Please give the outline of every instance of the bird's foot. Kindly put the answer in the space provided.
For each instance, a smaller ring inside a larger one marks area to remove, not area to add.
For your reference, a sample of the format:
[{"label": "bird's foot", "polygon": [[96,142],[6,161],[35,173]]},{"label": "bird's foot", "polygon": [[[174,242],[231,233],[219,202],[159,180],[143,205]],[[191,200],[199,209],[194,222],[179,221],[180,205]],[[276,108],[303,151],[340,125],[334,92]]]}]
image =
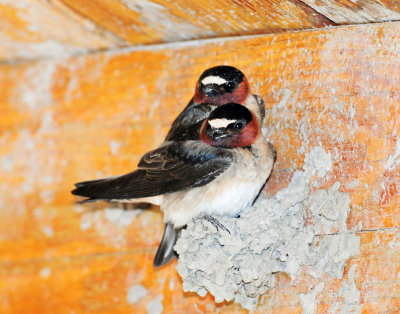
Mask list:
[{"label": "bird's foot", "polygon": [[229,230],[216,219],[213,217],[209,215],[204,215],[203,218],[205,219],[216,227],[217,231],[220,229],[227,231],[230,235],[231,234]]}]

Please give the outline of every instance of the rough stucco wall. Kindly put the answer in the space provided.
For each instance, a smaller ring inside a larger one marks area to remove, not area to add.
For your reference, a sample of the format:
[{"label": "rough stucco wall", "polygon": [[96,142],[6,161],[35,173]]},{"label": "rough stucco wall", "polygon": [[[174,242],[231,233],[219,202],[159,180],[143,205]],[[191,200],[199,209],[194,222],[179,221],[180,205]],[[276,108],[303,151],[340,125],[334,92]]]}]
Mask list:
[{"label": "rough stucco wall", "polygon": [[366,312],[398,310],[400,301],[399,260],[399,176],[400,158],[399,121],[400,40],[398,22],[284,34],[156,46],[151,48],[129,49],[71,58],[0,66],[1,117],[0,122],[0,207],[0,299],[3,312],[55,311],[61,307],[67,311],[125,312],[134,310],[140,312],[162,308],[166,311],[242,311],[231,303],[215,304],[211,295],[204,298],[182,291],[182,282],[174,267],[176,262],[155,271],[151,264],[162,232],[161,215],[156,211],[136,212],[104,209],[104,204],[84,206],[74,205],[69,191],[75,181],[126,172],[134,168],[141,154],[159,143],[168,129],[171,120],[190,98],[196,78],[207,67],[223,63],[235,65],[247,74],[253,91],[266,100],[268,136],[277,148],[279,158],[265,194],[268,199],[289,186],[295,172],[302,169],[305,157],[316,146],[331,156],[332,168],[325,176],[313,178],[309,193],[330,189],[336,181],[340,183],[339,191],[348,195],[351,201],[346,229],[355,231],[360,240],[360,251],[345,265],[343,279],[323,275],[321,279],[312,278],[304,269],[294,280],[283,274],[276,276],[275,287],[264,294],[256,311],[300,311],[307,308],[320,313],[352,307]]}]

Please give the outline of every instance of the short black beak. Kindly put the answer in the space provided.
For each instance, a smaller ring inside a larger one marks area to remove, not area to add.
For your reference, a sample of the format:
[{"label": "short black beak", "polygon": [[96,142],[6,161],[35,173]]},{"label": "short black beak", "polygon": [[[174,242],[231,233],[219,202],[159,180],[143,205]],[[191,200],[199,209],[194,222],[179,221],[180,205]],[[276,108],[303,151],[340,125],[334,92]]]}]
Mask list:
[{"label": "short black beak", "polygon": [[215,84],[208,84],[202,87],[202,93],[206,95],[208,97],[213,97],[219,95],[217,94],[221,94],[221,88],[219,85]]},{"label": "short black beak", "polygon": [[215,140],[219,140],[219,139],[224,137],[227,136],[227,135],[224,128],[219,128],[221,129],[212,129],[207,132],[208,136],[212,139]]}]

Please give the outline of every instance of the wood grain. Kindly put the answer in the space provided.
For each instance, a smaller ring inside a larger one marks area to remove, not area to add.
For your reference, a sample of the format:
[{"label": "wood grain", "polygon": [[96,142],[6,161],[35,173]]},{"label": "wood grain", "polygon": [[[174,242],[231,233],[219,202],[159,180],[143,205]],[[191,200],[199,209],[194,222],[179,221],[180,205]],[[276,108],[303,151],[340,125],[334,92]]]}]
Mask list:
[{"label": "wood grain", "polygon": [[[85,312],[108,312],[145,311],[149,302],[160,296],[165,311],[212,311],[216,309],[211,299],[183,293],[173,263],[159,270],[152,269],[151,262],[162,232],[161,214],[155,209],[136,216],[133,211],[104,210],[105,204],[83,206],[73,204],[74,199],[69,192],[77,181],[124,173],[134,169],[141,155],[161,142],[172,120],[190,99],[197,77],[207,67],[219,64],[232,64],[246,73],[253,91],[266,100],[268,136],[278,150],[278,161],[266,192],[271,195],[288,184],[294,171],[303,167],[305,154],[319,144],[332,155],[333,169],[325,178],[312,180],[315,189],[325,188],[339,180],[343,192],[349,193],[351,200],[349,227],[358,229],[361,240],[360,254],[346,265],[345,281],[351,265],[356,265],[355,280],[361,294],[360,305],[364,312],[390,312],[399,308],[400,292],[399,264],[400,146],[399,134],[400,90],[399,22],[272,35],[200,41],[97,53],[65,59],[13,64],[0,64],[0,176],[2,180],[0,187],[0,312]],[[293,287],[284,275],[278,277],[278,286],[263,297],[259,312],[301,312],[298,294],[318,283],[302,275]],[[337,291],[343,281],[326,277],[324,290],[317,296],[319,313],[325,312],[343,301]],[[143,284],[148,292],[142,301],[132,305],[127,302],[127,290],[134,284]],[[223,312],[241,311],[236,305],[223,304],[216,307]]]},{"label": "wood grain", "polygon": [[[231,303],[215,304],[211,295],[202,298],[192,293],[183,293],[181,279],[174,269],[175,261],[171,265],[157,269],[153,268],[152,261],[155,250],[136,251],[69,256],[47,259],[41,259],[2,264],[1,269],[0,295],[2,313],[26,313],[40,310],[46,313],[58,312],[123,313],[134,311],[138,313],[146,313],[146,308],[151,301],[161,295],[165,313],[175,313],[214,312],[218,310],[223,313],[244,313],[248,312]],[[396,311],[399,306],[400,284],[399,279],[392,276],[398,266],[399,246],[391,247],[400,238],[400,230],[395,230],[361,232],[361,254],[348,265],[343,279],[348,280],[347,272],[351,265],[357,265],[354,279],[362,297],[362,310],[368,312]],[[308,292],[310,286],[315,286],[319,281],[308,276],[293,281],[285,275],[277,275],[277,288],[270,289],[262,298],[255,313],[287,313],[302,313],[298,294]],[[324,281],[325,285],[323,293],[317,296],[318,305],[315,313],[325,313],[337,303],[339,310],[344,300],[338,293],[342,280],[325,276]],[[130,303],[128,297],[129,288],[142,284],[147,290],[145,295],[135,303]],[[381,265],[387,265],[387,272],[381,271]]]},{"label": "wood grain", "polygon": [[94,21],[105,29],[111,31],[131,44],[151,44],[165,42],[172,42],[193,39],[278,32],[328,26],[334,24],[323,16],[306,6],[302,2],[290,0],[278,1],[274,0],[262,1],[255,1],[243,0],[233,1],[225,0],[212,2],[203,0],[199,1],[181,0],[174,1],[166,0],[150,0],[146,1],[128,0],[98,0],[94,1],[74,0],[60,0],[78,13]]},{"label": "wood grain", "polygon": [[0,4],[0,62],[12,62],[48,58],[57,58],[129,45],[139,45],[217,37],[272,33],[309,29],[337,25],[400,20],[400,6],[397,1],[389,0],[376,2],[371,0],[358,2],[348,0],[326,1],[304,0],[283,0],[254,1],[244,0],[197,1],[183,0],[174,1],[166,0],[96,0],[92,1],[76,0],[53,0],[49,1],[39,0],[3,0]]},{"label": "wood grain", "polygon": [[302,0],[302,1],[327,18],[336,23],[341,25],[346,24],[356,24],[372,22],[379,22],[400,20],[400,3],[395,0],[383,0],[379,1],[367,0],[360,1],[344,0]]},{"label": "wood grain", "polygon": [[0,2],[0,62],[5,60],[15,62],[21,60],[27,60],[52,57],[61,57],[94,50],[98,50],[120,46],[122,41],[116,37],[98,27],[92,22],[79,16],[58,1],[24,0],[15,0],[9,1],[5,0]]}]

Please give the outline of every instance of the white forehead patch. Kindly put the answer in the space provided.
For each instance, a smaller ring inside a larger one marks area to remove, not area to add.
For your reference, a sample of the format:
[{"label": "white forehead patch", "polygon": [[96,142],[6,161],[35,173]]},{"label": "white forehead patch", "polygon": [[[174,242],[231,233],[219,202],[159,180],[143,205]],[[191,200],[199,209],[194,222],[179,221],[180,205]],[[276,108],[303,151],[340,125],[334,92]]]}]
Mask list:
[{"label": "white forehead patch", "polygon": [[202,80],[201,83],[204,85],[210,84],[214,84],[221,85],[226,83],[227,81],[224,79],[218,76],[208,76]]},{"label": "white forehead patch", "polygon": [[225,128],[230,124],[236,122],[236,120],[225,119],[221,118],[223,119],[213,119],[208,121],[212,128]]}]

